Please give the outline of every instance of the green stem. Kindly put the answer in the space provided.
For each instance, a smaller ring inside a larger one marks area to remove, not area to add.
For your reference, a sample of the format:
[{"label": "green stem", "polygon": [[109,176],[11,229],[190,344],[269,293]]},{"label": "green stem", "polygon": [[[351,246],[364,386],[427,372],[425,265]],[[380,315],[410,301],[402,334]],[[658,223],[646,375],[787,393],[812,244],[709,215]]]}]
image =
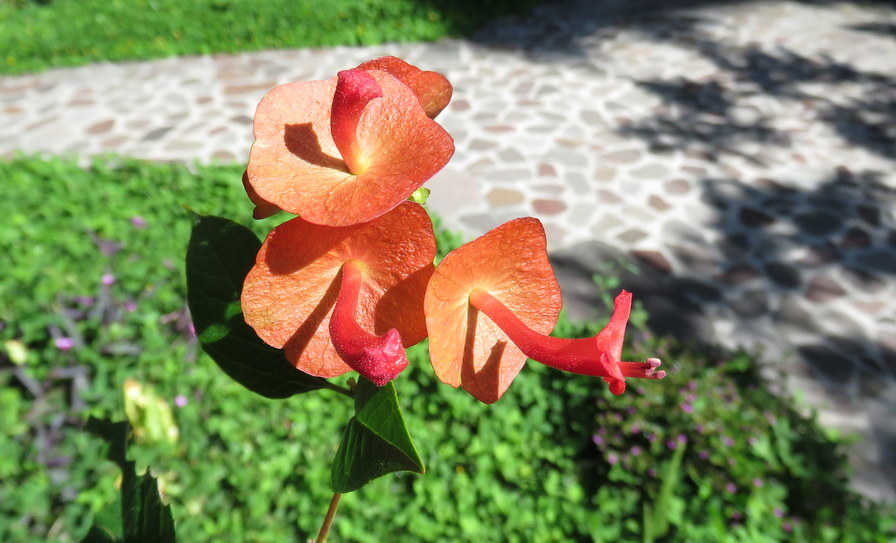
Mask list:
[{"label": "green stem", "polygon": [[328,533],[336,512],[341,495],[342,494],[337,492],[333,495],[325,518],[315,543],[325,543]]},{"label": "green stem", "polygon": [[354,393],[351,389],[343,387],[327,382],[325,388],[329,389],[346,396],[350,398],[354,398]]}]

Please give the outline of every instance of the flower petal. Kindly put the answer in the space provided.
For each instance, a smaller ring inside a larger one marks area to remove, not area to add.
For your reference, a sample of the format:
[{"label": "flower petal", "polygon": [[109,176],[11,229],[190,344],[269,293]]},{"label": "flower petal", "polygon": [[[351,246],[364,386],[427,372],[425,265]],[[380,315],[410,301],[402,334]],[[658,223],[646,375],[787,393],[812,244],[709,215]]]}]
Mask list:
[{"label": "flower petal", "polygon": [[344,262],[355,260],[364,263],[366,272],[356,315],[358,325],[379,336],[393,328],[397,329],[406,347],[415,344],[427,336],[422,304],[424,290],[433,269],[435,242],[430,219],[421,205],[405,201],[394,210],[370,222],[348,227],[327,227],[296,218],[277,227],[269,234],[257,256],[255,265],[246,277],[241,299],[245,319],[268,344],[285,350],[286,357],[299,369],[309,374],[324,377],[337,376],[351,369],[338,357],[330,339],[329,322],[339,287],[338,274]]},{"label": "flower petal", "polygon": [[434,119],[449,103],[453,92],[452,86],[446,78],[437,72],[424,71],[394,56],[386,56],[360,64],[357,68],[367,70],[381,70],[389,73],[397,78],[411,89],[417,97],[429,117]]},{"label": "flower petal", "polygon": [[533,218],[511,220],[448,254],[437,268],[427,288],[424,305],[429,336],[430,355],[436,375],[445,383],[455,387],[461,386],[481,401],[491,403],[500,398],[525,363],[526,357],[490,319],[470,305],[469,296],[474,289],[481,288],[496,297],[523,322],[537,332],[547,334],[553,329],[562,306],[560,290],[547,257],[545,233],[540,222]]},{"label": "flower petal", "polygon": [[252,147],[247,172],[249,182],[259,198],[316,224],[347,226],[368,221],[385,213],[403,201],[446,164],[454,151],[453,140],[440,126],[429,118],[410,88],[386,72],[373,70],[368,72],[382,90],[383,96],[370,101],[358,120],[356,143],[367,167],[359,176],[350,173],[331,135],[330,116],[337,79],[284,84],[271,90],[258,105],[254,125],[255,142]]}]

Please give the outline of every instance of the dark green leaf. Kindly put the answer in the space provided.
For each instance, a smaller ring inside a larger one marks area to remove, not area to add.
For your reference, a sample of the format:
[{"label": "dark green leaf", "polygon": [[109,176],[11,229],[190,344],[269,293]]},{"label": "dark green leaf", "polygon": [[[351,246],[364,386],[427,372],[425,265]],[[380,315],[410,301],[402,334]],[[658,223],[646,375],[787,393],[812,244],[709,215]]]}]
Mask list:
[{"label": "dark green leaf", "polygon": [[[138,477],[135,470],[135,462],[126,459],[126,449],[130,426],[125,422],[115,423],[91,417],[87,425],[88,430],[107,441],[109,448],[107,456],[122,469],[121,501],[121,511],[123,539],[124,543],[175,543],[174,523],[170,507],[162,504],[155,478],[148,473]],[[107,528],[94,526],[81,543],[101,543],[115,540],[114,534]]]},{"label": "dark green leaf", "polygon": [[230,377],[252,391],[269,398],[283,398],[329,386],[324,379],[308,375],[296,369],[286,361],[282,351],[266,345],[244,321],[240,305],[240,296],[244,278],[253,265],[261,243],[250,229],[221,217],[200,216],[193,228],[187,253],[186,268],[189,306],[198,338],[202,347]]},{"label": "dark green leaf", "polygon": [[118,543],[116,537],[110,532],[95,525],[93,525],[80,543]]},{"label": "dark green leaf", "polygon": [[357,490],[375,478],[398,471],[411,471],[424,474],[425,468],[414,446],[404,422],[393,383],[378,388],[367,379],[360,378],[355,394],[355,415],[348,423],[332,466],[332,491],[342,493]]}]

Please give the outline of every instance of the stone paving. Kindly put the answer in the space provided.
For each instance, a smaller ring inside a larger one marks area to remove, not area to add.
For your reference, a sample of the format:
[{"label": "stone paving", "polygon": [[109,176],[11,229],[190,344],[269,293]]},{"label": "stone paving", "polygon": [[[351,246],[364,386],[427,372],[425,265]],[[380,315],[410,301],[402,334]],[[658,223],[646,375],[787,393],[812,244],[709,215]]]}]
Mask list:
[{"label": "stone paving", "polygon": [[191,57],[144,63],[103,64],[0,79],[0,156],[16,152],[89,155],[115,153],[155,160],[242,162],[247,158],[254,107],[267,90],[286,81],[330,78],[339,70],[387,53],[446,75],[456,88],[452,103],[438,119],[456,139],[457,151],[448,167],[430,182],[432,205],[451,227],[473,237],[513,217],[533,215],[543,219],[566,297],[576,316],[591,317],[589,277],[611,255],[634,263],[641,273],[627,275],[624,284],[646,303],[657,328],[728,345],[755,347],[789,374],[788,386],[819,411],[823,423],[862,437],[850,454],[856,468],[855,487],[873,498],[896,500],[896,198],[896,11],[892,7],[824,2],[685,2],[583,0],[541,5],[531,17],[500,19],[470,40],[357,48],[271,51],[233,56]]}]

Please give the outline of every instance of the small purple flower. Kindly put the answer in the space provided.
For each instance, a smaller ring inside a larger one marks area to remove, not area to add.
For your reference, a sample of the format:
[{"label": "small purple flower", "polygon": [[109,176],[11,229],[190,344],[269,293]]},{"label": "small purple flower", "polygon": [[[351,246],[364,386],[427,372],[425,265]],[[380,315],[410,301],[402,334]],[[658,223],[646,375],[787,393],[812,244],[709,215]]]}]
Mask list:
[{"label": "small purple flower", "polygon": [[701,450],[698,454],[699,458],[703,460],[707,460],[709,458],[710,454],[709,452],[705,450]]},{"label": "small purple flower", "polygon": [[658,438],[657,438],[656,434],[652,433],[647,433],[645,434],[647,438],[651,443],[655,443],[656,442]]},{"label": "small purple flower", "polygon": [[704,430],[704,428],[702,424],[698,424],[694,427],[697,432],[702,434]]},{"label": "small purple flower", "polygon": [[607,460],[610,465],[614,465],[618,463],[619,459],[617,454],[615,453],[609,453],[607,457]]},{"label": "small purple flower", "polygon": [[723,441],[723,444],[727,447],[732,447],[734,444],[734,440],[729,437],[725,436],[722,441]]},{"label": "small purple flower", "polygon": [[784,522],[782,525],[783,530],[788,533],[790,533],[792,530],[792,525],[788,522]]},{"label": "small purple flower", "polygon": [[743,518],[743,514],[739,511],[733,511],[731,515],[733,520],[740,520]]},{"label": "small purple flower", "polygon": [[631,406],[630,405],[627,409],[627,413],[630,415],[632,415],[636,414],[636,410],[635,407]]},{"label": "small purple flower", "polygon": [[187,398],[183,395],[178,394],[175,398],[175,404],[178,408],[182,408],[186,406],[187,404]]},{"label": "small purple flower", "polygon": [[639,434],[641,430],[639,425],[638,424],[634,424],[631,428],[631,433],[634,434]]},{"label": "small purple flower", "polygon": [[593,442],[598,446],[602,445],[604,441],[602,437],[600,435],[594,434],[592,437]]},{"label": "small purple flower", "polygon": [[784,513],[782,509],[776,507],[773,512],[775,517],[780,518],[782,518]]},{"label": "small purple flower", "polygon": [[125,310],[128,312],[135,312],[137,309],[137,305],[134,301],[128,300],[124,305]]},{"label": "small purple flower", "polygon": [[638,446],[633,446],[630,451],[631,455],[635,457],[640,456],[641,452],[642,452],[640,447]]},{"label": "small purple flower", "polygon": [[653,468],[649,468],[647,471],[647,473],[650,477],[654,477],[654,479],[657,475],[657,471]]},{"label": "small purple flower", "polygon": [[676,441],[671,439],[667,440],[666,445],[670,450],[675,450],[677,446]]},{"label": "small purple flower", "polygon": [[725,488],[727,492],[732,493],[736,493],[737,489],[736,485],[730,482],[726,484]]},{"label": "small purple flower", "polygon": [[763,484],[764,484],[762,479],[758,477],[757,477],[753,479],[753,485],[757,488],[759,488],[763,486]]},{"label": "small purple flower", "polygon": [[60,350],[64,352],[71,350],[74,346],[74,340],[69,337],[58,337],[60,338],[55,338],[54,343],[56,347]]},{"label": "small purple flower", "polygon": [[693,412],[693,408],[692,404],[688,403],[685,403],[681,405],[682,412],[683,411],[688,414],[692,414]]},{"label": "small purple flower", "polygon": [[689,403],[693,403],[696,401],[696,397],[694,394],[690,394],[690,393],[686,395],[686,401]]},{"label": "small purple flower", "polygon": [[81,305],[88,308],[92,306],[95,301],[93,297],[87,296],[80,296],[75,299]]},{"label": "small purple flower", "polygon": [[677,437],[677,441],[679,444],[683,444],[687,443],[688,440],[686,435],[683,434],[679,434]]},{"label": "small purple flower", "polygon": [[188,332],[191,338],[192,337],[196,337],[196,332],[195,327],[193,322],[188,323]]},{"label": "small purple flower", "polygon": [[697,383],[696,380],[692,380],[694,379],[688,381],[688,389],[692,391],[695,391],[697,387]]},{"label": "small purple flower", "polygon": [[101,281],[104,286],[109,286],[115,283],[116,279],[114,275],[110,273],[106,273],[102,275],[102,277]]},{"label": "small purple flower", "polygon": [[147,225],[145,218],[139,215],[136,215],[131,218],[131,224],[136,228],[141,229],[146,227]]}]

